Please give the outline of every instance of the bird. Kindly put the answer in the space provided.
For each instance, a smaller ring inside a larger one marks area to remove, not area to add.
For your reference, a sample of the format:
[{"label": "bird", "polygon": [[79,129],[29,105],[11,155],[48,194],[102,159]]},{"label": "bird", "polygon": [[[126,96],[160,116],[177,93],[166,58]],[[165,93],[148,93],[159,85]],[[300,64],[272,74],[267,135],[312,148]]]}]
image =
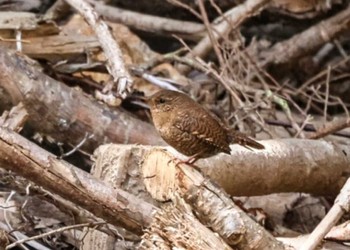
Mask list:
[{"label": "bird", "polygon": [[210,112],[203,107],[187,95],[177,91],[163,89],[150,96],[147,100],[150,110],[153,122],[156,129],[165,142],[174,148],[179,152],[190,157],[185,163],[194,164],[198,159],[210,157],[220,153],[230,154],[231,150],[229,146],[232,143],[236,143],[247,148],[264,149],[263,145],[252,139],[240,132],[236,131],[232,132],[221,124],[218,119],[211,115]]}]

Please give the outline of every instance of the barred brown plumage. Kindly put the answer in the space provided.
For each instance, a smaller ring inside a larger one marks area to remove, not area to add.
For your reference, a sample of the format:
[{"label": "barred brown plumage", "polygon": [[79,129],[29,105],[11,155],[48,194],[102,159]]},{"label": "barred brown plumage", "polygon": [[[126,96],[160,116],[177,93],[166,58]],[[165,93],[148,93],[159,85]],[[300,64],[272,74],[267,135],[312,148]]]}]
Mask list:
[{"label": "barred brown plumage", "polygon": [[171,146],[184,155],[191,156],[190,161],[193,164],[197,159],[209,157],[221,152],[230,154],[229,143],[237,143],[245,147],[250,147],[263,150],[264,146],[240,132],[230,132],[225,128],[204,108],[188,96],[179,92],[167,90],[161,90],[149,98],[148,103],[150,107],[152,118],[155,126],[162,138]]}]

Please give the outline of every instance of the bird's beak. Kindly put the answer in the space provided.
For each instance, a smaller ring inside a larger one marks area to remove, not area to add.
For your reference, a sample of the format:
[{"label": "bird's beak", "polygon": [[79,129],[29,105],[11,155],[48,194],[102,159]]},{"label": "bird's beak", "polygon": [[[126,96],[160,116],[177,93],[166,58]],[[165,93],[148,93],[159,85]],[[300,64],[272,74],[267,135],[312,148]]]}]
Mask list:
[{"label": "bird's beak", "polygon": [[144,99],[150,110],[151,109],[152,109],[153,104],[152,97],[153,96],[147,96],[149,97],[145,97],[145,99]]},{"label": "bird's beak", "polygon": [[151,97],[153,96],[147,96],[149,97],[145,97],[145,99],[144,99],[147,104],[150,105],[151,103],[152,98]]}]

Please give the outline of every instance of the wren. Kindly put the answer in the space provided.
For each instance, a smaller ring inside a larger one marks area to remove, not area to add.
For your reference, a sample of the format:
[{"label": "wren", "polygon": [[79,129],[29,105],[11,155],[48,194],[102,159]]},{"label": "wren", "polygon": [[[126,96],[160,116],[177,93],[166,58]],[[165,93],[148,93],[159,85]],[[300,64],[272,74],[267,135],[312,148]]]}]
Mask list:
[{"label": "wren", "polygon": [[222,152],[230,155],[230,143],[237,143],[245,147],[249,147],[259,149],[264,149],[264,146],[240,132],[231,132],[226,128],[204,108],[188,96],[179,92],[167,90],[161,90],[153,95],[147,100],[150,107],[153,122],[161,137],[171,146],[181,153],[191,158],[185,162],[193,164],[197,160],[201,158],[206,158]]}]

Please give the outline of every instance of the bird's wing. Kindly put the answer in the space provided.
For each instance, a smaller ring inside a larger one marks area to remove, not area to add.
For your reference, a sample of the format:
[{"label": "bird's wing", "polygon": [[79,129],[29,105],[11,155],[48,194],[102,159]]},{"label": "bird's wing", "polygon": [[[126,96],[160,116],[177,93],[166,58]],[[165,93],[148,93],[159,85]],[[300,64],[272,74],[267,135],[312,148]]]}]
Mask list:
[{"label": "bird's wing", "polygon": [[189,110],[184,110],[181,112],[176,114],[176,117],[174,117],[174,126],[181,131],[186,132],[205,142],[218,148],[229,155],[230,151],[227,134],[226,130],[212,117],[206,112],[203,112],[203,110],[198,110],[194,107],[193,109]]}]

